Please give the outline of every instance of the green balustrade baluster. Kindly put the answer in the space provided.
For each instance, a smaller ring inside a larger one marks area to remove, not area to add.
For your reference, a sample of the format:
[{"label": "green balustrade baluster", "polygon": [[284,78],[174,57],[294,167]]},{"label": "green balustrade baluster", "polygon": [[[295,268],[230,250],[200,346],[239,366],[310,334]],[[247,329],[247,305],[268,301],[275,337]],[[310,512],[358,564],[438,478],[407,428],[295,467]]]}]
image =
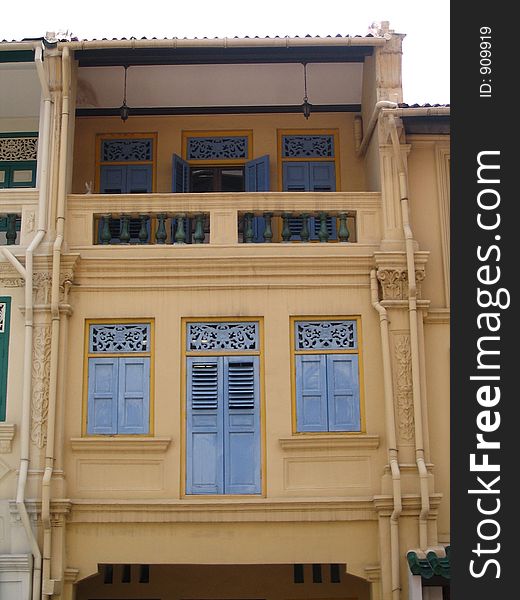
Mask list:
[{"label": "green balustrade baluster", "polygon": [[254,213],[244,213],[244,243],[252,243],[254,238],[253,221]]},{"label": "green balustrade baluster", "polygon": [[112,235],[110,229],[110,221],[112,217],[109,213],[101,217],[101,227],[100,238],[101,244],[105,245],[110,244],[111,238],[112,240]]},{"label": "green balustrade baluster", "polygon": [[17,214],[7,214],[6,245],[11,245],[15,244],[17,235],[16,226]]},{"label": "green balustrade baluster", "polygon": [[290,219],[292,215],[289,213],[283,213],[282,216],[283,221],[282,234],[282,238],[283,242],[289,242],[291,237],[290,223]]},{"label": "green balustrade baluster", "polygon": [[205,238],[204,227],[204,214],[197,214],[195,217],[195,229],[193,237],[195,244],[202,244]]},{"label": "green balustrade baluster", "polygon": [[119,239],[120,239],[121,244],[128,244],[130,240],[130,228],[129,230],[130,219],[129,215],[122,215],[120,220],[121,226]]},{"label": "green balustrade baluster", "polygon": [[329,237],[329,234],[327,228],[327,218],[328,216],[326,212],[320,212],[319,215],[320,223],[320,227],[318,235],[319,241],[323,243],[328,241]]},{"label": "green balustrade baluster", "polygon": [[138,235],[139,242],[140,244],[144,244],[148,242],[148,231],[147,227],[148,215],[142,214],[139,215],[140,221],[140,229]]},{"label": "green balustrade baluster", "polygon": [[264,238],[264,242],[269,243],[273,242],[272,241],[273,235],[272,230],[271,221],[273,214],[274,213],[268,212],[264,212],[263,214],[265,221],[265,227],[263,236]]},{"label": "green balustrade baluster", "polygon": [[186,240],[185,226],[185,222],[186,214],[178,214],[176,217],[177,221],[177,225],[175,234],[174,238],[176,244],[184,244]]},{"label": "green balustrade baluster", "polygon": [[338,238],[340,242],[348,242],[350,235],[347,225],[347,213],[339,213],[339,221],[340,223],[338,231]]},{"label": "green balustrade baluster", "polygon": [[165,221],[167,217],[166,213],[157,213],[157,219],[158,223],[156,232],[155,236],[157,244],[164,244],[167,236],[166,231],[165,225]]},{"label": "green balustrade baluster", "polygon": [[308,221],[309,215],[306,213],[302,213],[300,216],[302,220],[302,224],[300,234],[300,238],[302,242],[306,242],[309,241],[310,234]]}]

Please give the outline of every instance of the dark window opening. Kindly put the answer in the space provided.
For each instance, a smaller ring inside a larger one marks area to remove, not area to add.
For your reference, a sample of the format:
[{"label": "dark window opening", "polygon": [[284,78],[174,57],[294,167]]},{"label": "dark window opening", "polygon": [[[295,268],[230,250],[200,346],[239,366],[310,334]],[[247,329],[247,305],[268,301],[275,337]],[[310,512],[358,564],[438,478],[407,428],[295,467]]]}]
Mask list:
[{"label": "dark window opening", "polygon": [[322,569],[321,564],[313,564],[312,567],[312,573],[313,583],[322,583]]},{"label": "dark window opening", "polygon": [[341,581],[339,564],[331,564],[330,567],[330,579],[331,583],[340,583]]},{"label": "dark window opening", "polygon": [[149,583],[150,578],[150,574],[149,565],[140,565],[139,579],[139,583]]},{"label": "dark window opening", "polygon": [[245,191],[245,186],[244,171],[243,167],[192,167],[190,170],[190,191],[195,193],[208,192],[241,192]]},{"label": "dark window opening", "polygon": [[131,565],[126,564],[122,566],[122,571],[121,582],[124,583],[130,583],[131,581]]},{"label": "dark window opening", "polygon": [[304,583],[304,568],[303,564],[295,564],[293,567],[293,580],[295,584]]},{"label": "dark window opening", "polygon": [[103,583],[106,584],[112,584],[113,582],[113,565],[109,564],[105,565],[104,564],[103,575]]}]

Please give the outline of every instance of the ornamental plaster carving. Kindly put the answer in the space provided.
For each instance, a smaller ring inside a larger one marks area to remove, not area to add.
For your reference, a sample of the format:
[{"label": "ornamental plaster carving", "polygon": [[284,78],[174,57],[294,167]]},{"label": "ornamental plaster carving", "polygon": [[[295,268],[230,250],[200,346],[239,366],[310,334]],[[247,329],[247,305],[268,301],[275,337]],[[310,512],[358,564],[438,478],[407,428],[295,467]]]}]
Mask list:
[{"label": "ornamental plaster carving", "polygon": [[50,348],[51,328],[48,324],[44,326],[39,326],[34,328],[34,347],[32,377],[33,377],[33,387],[31,409],[32,424],[31,427],[31,439],[34,445],[41,449],[44,447],[46,440],[49,392],[50,360]]},{"label": "ornamental plaster carving", "polygon": [[398,415],[398,426],[401,439],[408,442],[413,440],[414,432],[414,423],[413,404],[412,381],[411,358],[410,340],[408,335],[400,335],[396,337],[394,346],[396,363],[397,370],[396,375],[396,392]]},{"label": "ornamental plaster carving", "polygon": [[35,229],[35,212],[29,212],[25,217],[24,222],[25,220],[25,229],[26,233],[32,233]]},{"label": "ornamental plaster carving", "polygon": [[[41,305],[50,304],[51,300],[52,280],[52,273],[48,272],[38,272],[33,275],[34,295],[34,304]],[[59,301],[62,302],[66,301],[67,291],[67,286],[66,284],[73,280],[73,272],[62,272],[60,275],[60,294]]]},{"label": "ornamental plaster carving", "polygon": [[[408,271],[404,268],[386,268],[377,270],[377,277],[381,285],[383,293],[383,300],[404,300],[408,299]],[[421,283],[425,277],[425,271],[421,269],[416,270],[417,298],[421,299]]]},{"label": "ornamental plaster carving", "polygon": [[20,287],[24,285],[24,279],[18,275],[17,271],[10,264],[6,263],[0,263],[0,285],[7,287]]}]

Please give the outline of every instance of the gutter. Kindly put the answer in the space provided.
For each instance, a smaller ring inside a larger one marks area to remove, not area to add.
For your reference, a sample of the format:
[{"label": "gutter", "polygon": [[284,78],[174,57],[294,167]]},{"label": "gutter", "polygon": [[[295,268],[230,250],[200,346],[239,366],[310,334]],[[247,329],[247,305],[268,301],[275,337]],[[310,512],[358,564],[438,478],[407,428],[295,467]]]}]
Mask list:
[{"label": "gutter", "polygon": [[390,519],[391,575],[392,600],[400,600],[401,587],[400,582],[399,543],[399,518],[402,512],[401,476],[399,467],[396,434],[392,372],[387,309],[379,302],[376,272],[372,269],[370,276],[371,302],[374,308],[379,314],[382,351],[384,386],[386,428],[388,458],[391,471],[392,479],[393,510]]}]

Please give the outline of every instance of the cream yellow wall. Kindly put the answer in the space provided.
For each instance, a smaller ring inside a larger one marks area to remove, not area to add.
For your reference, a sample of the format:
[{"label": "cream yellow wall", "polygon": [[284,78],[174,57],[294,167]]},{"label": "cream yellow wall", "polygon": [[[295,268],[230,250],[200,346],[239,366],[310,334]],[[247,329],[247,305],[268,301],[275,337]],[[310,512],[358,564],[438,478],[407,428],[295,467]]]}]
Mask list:
[{"label": "cream yellow wall", "polygon": [[83,193],[85,189],[85,182],[95,182],[95,155],[96,133],[158,133],[157,182],[157,192],[171,192],[171,184],[172,154],[182,155],[182,132],[195,130],[217,132],[221,130],[253,130],[253,147],[250,158],[257,158],[266,154],[270,155],[270,167],[271,187],[272,191],[281,189],[278,179],[277,149],[277,129],[295,129],[309,131],[313,129],[339,129],[340,191],[364,191],[365,183],[363,162],[355,156],[353,127],[354,113],[313,113],[308,121],[300,114],[230,115],[138,117],[130,117],[124,124],[119,117],[82,117],[75,120],[74,167],[72,189],[72,193]]},{"label": "cream yellow wall", "polygon": [[423,283],[423,297],[431,300],[432,307],[447,307],[445,284],[445,268],[443,264],[443,250],[442,246],[443,232],[446,228],[441,219],[441,194],[446,192],[449,179],[443,180],[441,174],[444,166],[440,163],[439,151],[449,151],[449,136],[407,136],[407,141],[411,146],[408,161],[409,191],[411,223],[414,238],[419,242],[421,250],[426,250],[430,252],[427,268],[427,275]]},{"label": "cream yellow wall", "polygon": [[[68,494],[75,498],[147,497],[168,498],[180,497],[184,452],[181,434],[181,414],[185,400],[182,389],[181,317],[263,317],[264,325],[263,363],[265,408],[265,491],[268,497],[293,497],[361,496],[378,492],[380,486],[379,477],[386,461],[386,449],[356,445],[359,434],[336,434],[335,438],[347,440],[347,447],[339,442],[324,454],[322,448],[282,446],[280,440],[292,437],[292,404],[289,320],[291,316],[361,316],[363,370],[362,383],[367,434],[384,436],[382,379],[371,374],[382,371],[378,319],[369,302],[368,280],[353,287],[306,288],[303,282],[298,286],[292,277],[289,286],[279,289],[239,287],[240,271],[220,290],[179,289],[170,283],[148,280],[145,289],[134,279],[121,289],[81,291],[90,284],[82,279],[80,266],[75,280],[78,284],[70,296],[75,311],[71,318],[67,372],[67,409],[65,439],[82,436],[84,373],[83,344],[86,319],[155,318],[155,391],[153,433],[159,437],[171,437],[171,444],[163,452],[145,452],[142,448],[107,451],[105,446],[93,448],[78,441],[66,458],[66,470],[69,474]],[[131,481],[125,486],[119,474],[122,468]]]}]

